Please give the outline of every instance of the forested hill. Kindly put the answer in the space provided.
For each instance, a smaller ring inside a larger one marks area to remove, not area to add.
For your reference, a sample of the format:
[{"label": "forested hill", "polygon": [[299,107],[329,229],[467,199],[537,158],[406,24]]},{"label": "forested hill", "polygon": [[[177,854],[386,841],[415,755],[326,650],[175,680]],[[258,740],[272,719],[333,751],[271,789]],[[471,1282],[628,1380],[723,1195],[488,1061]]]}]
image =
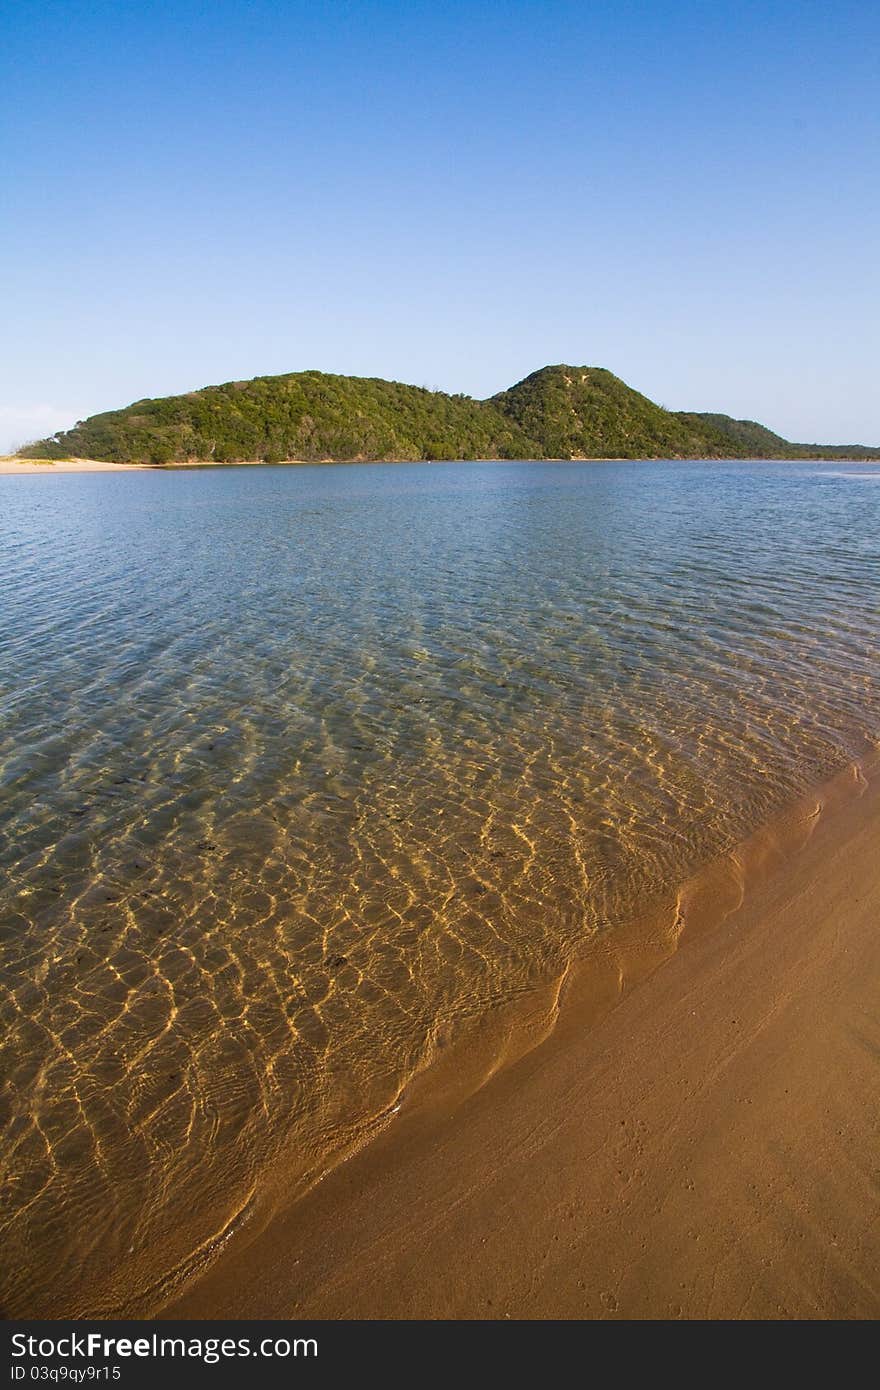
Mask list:
[{"label": "forested hill", "polygon": [[66,455],[118,461],[163,463],[191,460],[230,462],[238,460],[392,460],[530,456],[535,447],[510,419],[489,404],[384,380],[348,377],[310,371],[213,386],[179,396],[139,401],[124,409],[96,415],[24,452],[52,457]]},{"label": "forested hill", "polygon": [[565,458],[609,457],[715,457],[730,454],[731,442],[727,436],[695,415],[680,415],[668,411],[632,389],[606,369],[556,366],[539,370],[489,402],[518,425],[527,436],[540,444],[540,457]]},{"label": "forested hill", "polygon": [[269,461],[430,460],[474,458],[646,458],[880,456],[880,448],[793,445],[759,425],[721,415],[666,411],[602,368],[559,366],[543,368],[486,402],[374,378],[356,378],[311,371],[233,382],[171,397],[141,400],[121,410],[102,413],[19,451],[23,457],[80,457],[134,463]]},{"label": "forested hill", "polygon": [[701,413],[695,417],[739,444],[749,457],[768,457],[874,459],[880,458],[880,448],[854,444],[830,445],[789,442],[758,423],[748,420],[737,420],[723,414]]}]

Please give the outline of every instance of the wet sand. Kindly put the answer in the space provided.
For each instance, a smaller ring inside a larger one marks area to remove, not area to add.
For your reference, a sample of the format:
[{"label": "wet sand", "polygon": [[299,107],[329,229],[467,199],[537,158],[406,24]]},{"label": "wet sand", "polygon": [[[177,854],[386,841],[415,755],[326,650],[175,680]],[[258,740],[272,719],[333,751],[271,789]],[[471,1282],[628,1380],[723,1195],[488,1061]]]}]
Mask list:
[{"label": "wet sand", "polygon": [[598,948],[511,1019],[496,1021],[495,1037],[432,1073],[367,1148],[331,1173],[297,1204],[234,1232],[198,1282],[156,1311],[172,1317],[461,1318],[864,1318],[880,1315],[880,1175],[876,1145],[880,1116],[880,859],[880,783],[875,766],[843,775],[683,887],[671,911],[636,924],[628,938]]}]

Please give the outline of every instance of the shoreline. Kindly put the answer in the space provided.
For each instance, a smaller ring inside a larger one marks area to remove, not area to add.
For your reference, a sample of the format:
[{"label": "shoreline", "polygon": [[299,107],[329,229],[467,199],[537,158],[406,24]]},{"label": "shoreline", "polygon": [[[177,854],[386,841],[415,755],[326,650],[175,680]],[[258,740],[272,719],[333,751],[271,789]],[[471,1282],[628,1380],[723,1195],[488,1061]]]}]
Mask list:
[{"label": "shoreline", "polygon": [[[442,460],[408,459],[381,460],[369,459],[331,459],[311,460],[289,459],[270,464],[261,459],[214,462],[207,460],[187,460],[168,464],[136,463],[121,463],[90,459],[41,460],[4,456],[0,460],[0,476],[43,476],[94,473],[123,473],[137,471],[168,473],[184,470],[265,467],[313,467],[425,463],[433,467],[469,463],[511,464],[516,463],[650,463],[671,461],[661,457],[629,458],[607,457],[536,459],[464,459]],[[749,458],[675,458],[675,463],[702,462],[723,464],[778,463],[811,463],[876,465],[880,470],[880,460],[868,458],[811,457],[804,459],[768,456]]]},{"label": "shoreline", "polygon": [[880,1214],[873,1156],[874,1124],[864,1100],[877,1092],[880,879],[874,860],[880,821],[880,780],[877,757],[853,765],[682,885],[674,900],[634,921],[630,930],[593,943],[554,981],[488,1021],[483,1039],[470,1038],[419,1076],[369,1144],[335,1166],[300,1198],[284,1204],[282,1174],[273,1201],[226,1227],[191,1281],[139,1316],[380,1318],[607,1317],[872,1317],[880,1313],[880,1241],[869,1233]]}]

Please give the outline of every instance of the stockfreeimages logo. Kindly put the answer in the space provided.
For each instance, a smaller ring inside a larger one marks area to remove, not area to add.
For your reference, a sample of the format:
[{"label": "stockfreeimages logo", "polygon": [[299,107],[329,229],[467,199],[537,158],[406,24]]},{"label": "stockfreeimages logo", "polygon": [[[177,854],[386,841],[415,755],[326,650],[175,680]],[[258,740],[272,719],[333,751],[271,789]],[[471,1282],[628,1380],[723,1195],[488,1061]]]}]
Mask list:
[{"label": "stockfreeimages logo", "polygon": [[18,1364],[23,1357],[33,1361],[58,1358],[63,1361],[77,1359],[110,1361],[133,1358],[168,1358],[200,1360],[206,1364],[215,1364],[223,1359],[242,1358],[261,1358],[318,1357],[318,1344],[315,1338],[279,1338],[267,1337],[253,1342],[251,1338],[198,1338],[164,1337],[155,1333],[144,1337],[109,1337],[97,1332],[65,1335],[55,1338],[16,1333],[12,1335],[12,1357],[20,1359],[12,1368],[12,1379],[24,1379],[28,1373],[26,1365]]}]

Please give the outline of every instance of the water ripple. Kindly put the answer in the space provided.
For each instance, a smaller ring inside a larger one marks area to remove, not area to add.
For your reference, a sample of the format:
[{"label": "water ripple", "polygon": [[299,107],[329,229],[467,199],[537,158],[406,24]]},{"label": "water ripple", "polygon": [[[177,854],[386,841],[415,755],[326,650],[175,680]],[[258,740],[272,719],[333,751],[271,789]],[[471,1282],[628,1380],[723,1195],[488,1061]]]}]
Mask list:
[{"label": "water ripple", "polygon": [[282,1156],[293,1181],[389,1109],[422,1061],[492,1005],[526,989],[593,933],[606,930],[863,748],[878,732],[878,495],[843,474],[803,465],[485,465],[233,470],[0,479],[0,728],[3,1136],[5,1307],[34,1315],[126,1308],[246,1210],[265,1170]]}]

